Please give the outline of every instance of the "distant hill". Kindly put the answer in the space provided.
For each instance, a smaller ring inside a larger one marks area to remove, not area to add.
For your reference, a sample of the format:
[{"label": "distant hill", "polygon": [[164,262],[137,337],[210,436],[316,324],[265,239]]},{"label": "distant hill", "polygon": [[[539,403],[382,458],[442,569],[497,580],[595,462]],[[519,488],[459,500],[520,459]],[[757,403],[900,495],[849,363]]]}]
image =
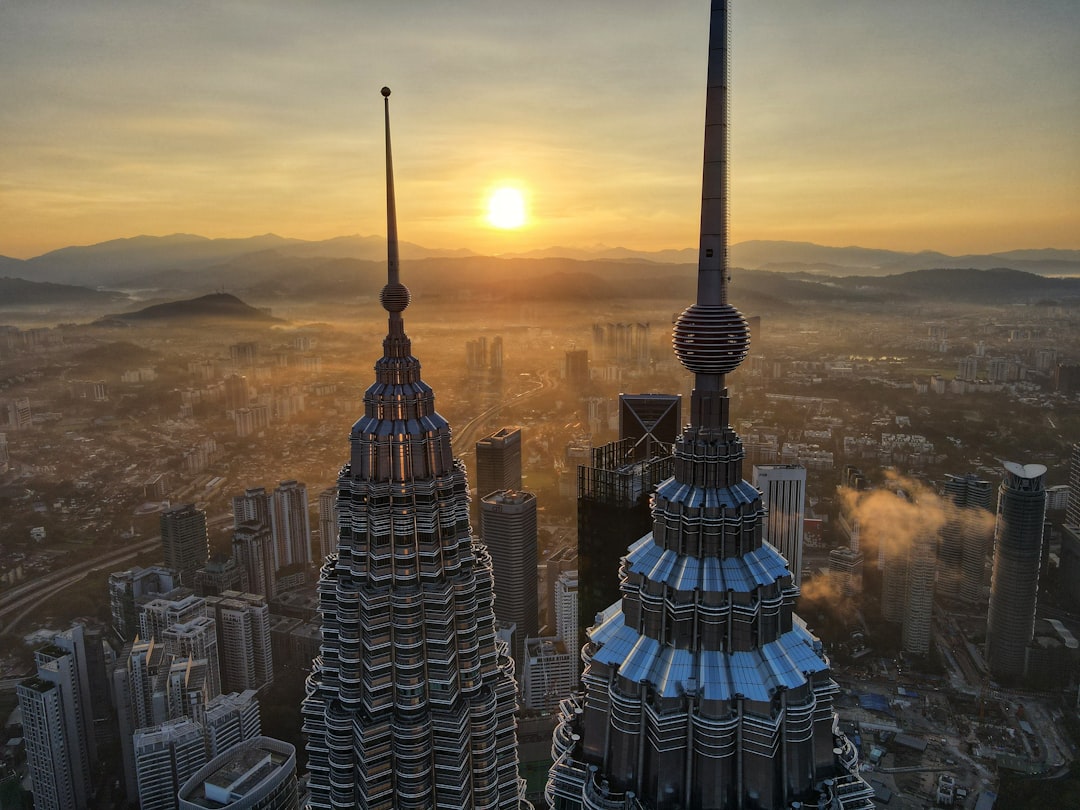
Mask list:
[{"label": "distant hill", "polygon": [[[177,293],[192,293],[223,284],[240,291],[288,276],[290,272],[321,268],[325,263],[349,261],[385,263],[387,245],[383,236],[347,236],[319,241],[298,240],[270,234],[242,239],[213,239],[187,234],[157,237],[145,236],[110,241],[95,245],[63,248],[25,261],[0,256],[0,273],[37,281]],[[730,252],[733,267],[832,276],[885,276],[915,270],[949,267],[980,269],[1009,268],[1044,275],[1080,275],[1080,250],[1018,250],[995,254],[955,256],[929,251],[914,253],[851,246],[833,247],[804,242],[755,240],[732,244]],[[559,247],[495,257],[503,261],[556,261],[676,267],[696,264],[696,249],[641,251],[620,247],[598,246],[584,249]],[[403,242],[399,248],[403,261],[476,261],[493,260],[465,249],[439,250]]]},{"label": "distant hill", "polygon": [[1046,300],[1080,303],[1080,278],[1049,278],[1037,274],[1006,268],[981,269],[969,268],[944,268],[921,270],[881,277],[864,277],[850,276],[838,281],[838,285],[848,289],[858,289],[864,294],[886,294],[899,299],[928,299],[947,302],[986,304],[999,303],[1030,303]]},{"label": "distant hill", "polygon": [[9,309],[27,306],[39,307],[44,306],[68,306],[77,304],[98,306],[118,304],[128,300],[128,296],[119,292],[94,290],[85,287],[45,282],[35,282],[20,278],[2,277],[0,281],[0,308]]},{"label": "distant hill", "polygon": [[192,299],[152,305],[136,311],[109,315],[99,319],[98,323],[120,322],[129,324],[198,325],[210,323],[222,324],[240,322],[251,325],[281,323],[281,319],[272,316],[245,303],[235,296],[227,293],[216,293]]},{"label": "distant hill", "polygon": [[151,365],[161,359],[160,353],[140,347],[125,341],[119,341],[96,346],[78,353],[73,358],[76,364],[76,374],[91,377],[104,375],[117,377],[125,370],[141,366]]}]

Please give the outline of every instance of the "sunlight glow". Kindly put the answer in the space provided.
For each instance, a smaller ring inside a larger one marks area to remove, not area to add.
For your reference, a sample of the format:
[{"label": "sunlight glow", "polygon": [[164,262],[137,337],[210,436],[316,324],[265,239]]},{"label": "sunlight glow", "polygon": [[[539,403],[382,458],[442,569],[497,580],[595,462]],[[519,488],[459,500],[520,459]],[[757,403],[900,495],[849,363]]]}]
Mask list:
[{"label": "sunlight glow", "polygon": [[502,229],[514,229],[522,227],[526,221],[526,208],[524,196],[520,190],[512,187],[501,187],[493,191],[488,201],[487,221],[494,227]]}]

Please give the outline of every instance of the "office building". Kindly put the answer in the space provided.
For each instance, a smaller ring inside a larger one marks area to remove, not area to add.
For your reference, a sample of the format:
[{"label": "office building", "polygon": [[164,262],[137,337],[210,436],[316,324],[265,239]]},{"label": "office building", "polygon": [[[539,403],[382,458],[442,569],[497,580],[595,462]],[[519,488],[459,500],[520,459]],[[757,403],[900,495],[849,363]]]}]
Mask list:
[{"label": "office building", "polygon": [[859,595],[863,592],[863,573],[864,559],[862,553],[846,547],[838,547],[829,552],[829,572],[841,594],[848,597]]},{"label": "office building", "polygon": [[834,810],[872,810],[874,792],[858,775],[858,751],[838,730],[832,702],[838,691],[819,643],[792,611],[799,591],[779,552],[761,540],[765,513],[759,492],[742,478],[743,446],[730,424],[730,402],[724,382],[748,353],[749,335],[744,317],[727,302],[727,1],[715,0],[712,5],[697,301],[678,317],[673,338],[677,359],[695,376],[688,425],[675,443],[673,476],[659,485],[653,496],[653,532],[624,538],[628,548],[621,569],[621,600],[608,606],[589,633],[581,698],[563,700],[552,746],[554,761],[544,794],[549,807],[561,810],[627,810],[824,807]]},{"label": "office building", "polygon": [[587,349],[569,349],[565,353],[563,376],[567,383],[571,385],[583,385],[588,383],[590,379],[588,353]]},{"label": "office building", "polygon": [[496,620],[502,625],[516,625],[511,651],[520,676],[525,640],[539,636],[539,615],[537,577],[538,548],[537,503],[535,495],[529,492],[501,490],[485,495],[481,501],[482,527],[482,539],[491,557],[495,600],[494,609]]},{"label": "office building", "polygon": [[681,395],[652,393],[648,394],[619,394],[619,439],[633,441],[632,459],[638,461],[671,454],[671,449],[681,429]]},{"label": "office building", "polygon": [[926,657],[929,653],[932,633],[933,605],[937,565],[934,535],[923,534],[914,537],[907,551],[907,586],[902,629],[902,645],[905,652],[913,655]]},{"label": "office building", "polygon": [[319,547],[320,551],[319,560],[320,566],[325,558],[336,551],[339,524],[336,512],[337,489],[334,485],[325,489],[320,493],[318,502],[319,516]]},{"label": "office building", "polygon": [[232,500],[234,521],[234,528],[239,528],[242,524],[253,522],[264,525],[268,528],[271,526],[271,497],[264,487],[247,488],[242,495],[234,496]]},{"label": "office building", "polygon": [[166,630],[173,625],[188,622],[204,615],[205,598],[196,596],[191,590],[181,588],[173,592],[151,599],[141,605],[139,614],[140,638],[145,641],[153,640],[162,641]]},{"label": "office building", "polygon": [[388,281],[379,298],[388,315],[388,332],[375,367],[375,381],[364,394],[364,412],[352,427],[349,458],[338,478],[338,509],[342,522],[337,552],[322,566],[319,590],[322,635],[321,654],[314,660],[302,709],[309,768],[310,808],[423,810],[430,808],[525,808],[524,783],[518,776],[514,681],[506,648],[496,643],[490,555],[470,534],[467,477],[463,463],[453,456],[449,424],[436,412],[432,388],[424,382],[401,316],[411,297],[399,276],[389,131],[388,89],[384,89],[387,143]]},{"label": "office building", "polygon": [[247,740],[260,736],[261,732],[261,722],[260,707],[255,690],[242,691],[219,695],[206,704],[203,720],[207,746],[208,757],[214,758]]},{"label": "office building", "polygon": [[306,485],[294,480],[281,482],[273,493],[271,513],[271,521],[276,559],[276,570],[295,565],[310,566],[312,562],[310,520]]},{"label": "office building", "polygon": [[224,662],[219,655],[218,630],[215,619],[202,614],[184,622],[174,623],[165,629],[160,640],[164,645],[166,654],[174,658],[200,660],[205,660],[207,665],[207,676],[206,698],[211,699],[221,694],[221,667]]},{"label": "office building", "polygon": [[634,461],[635,446],[632,439],[623,439],[592,449],[591,465],[578,467],[577,526],[578,530],[579,620],[583,628],[591,625],[599,612],[619,598],[619,561],[627,551],[627,537],[641,538],[653,527],[649,504],[651,495],[657,485],[672,474],[675,459],[670,454]]},{"label": "office building", "polygon": [[764,527],[764,539],[773,545],[785,559],[797,586],[801,584],[805,509],[806,469],[801,464],[787,465],[753,465],[753,485],[761,491],[763,504],[767,511],[767,515]]},{"label": "office building", "polygon": [[209,555],[209,540],[207,532],[205,512],[191,504],[185,504],[168,510],[161,514],[159,523],[164,553],[164,566],[178,573],[181,583],[190,586],[193,582],[195,572],[207,562]]},{"label": "office building", "polygon": [[481,500],[487,495],[498,490],[520,490],[522,486],[522,436],[520,427],[504,427],[479,440],[475,445],[476,462],[477,499]]},{"label": "office building", "polygon": [[271,738],[261,736],[250,740],[215,757],[193,774],[181,787],[178,794],[179,810],[300,810],[296,773],[296,749],[290,744]]},{"label": "office building", "polygon": [[251,689],[258,690],[272,682],[274,672],[269,605],[262,595],[227,591],[218,596],[205,598],[205,609],[207,616],[211,616],[216,624],[220,654],[222,692],[240,692]]},{"label": "office building", "polygon": [[1080,611],[1080,442],[1073,446],[1070,462],[1068,491],[1064,524],[1062,528],[1060,559],[1062,594],[1068,604]]},{"label": "office building", "polygon": [[262,523],[256,520],[249,520],[241,523],[235,527],[232,542],[233,555],[238,565],[245,573],[248,591],[265,596],[268,601],[276,596],[276,573],[274,547],[272,532],[268,523]]},{"label": "office building", "polygon": [[573,666],[574,660],[580,657],[580,651],[571,650],[559,637],[528,638],[524,645],[519,671],[519,679],[521,683],[521,701],[523,708],[530,711],[551,712],[556,710],[560,702],[578,688],[578,681],[573,676],[577,668]]},{"label": "office building", "polygon": [[133,736],[133,745],[139,810],[176,810],[178,806],[177,794],[181,786],[205,764],[207,759],[202,727],[190,719],[185,717],[136,731]]},{"label": "office building", "polygon": [[1065,523],[1076,526],[1080,526],[1080,442],[1073,445],[1071,456],[1068,483],[1069,492],[1066,507]]},{"label": "office building", "polygon": [[980,602],[983,598],[986,562],[993,538],[992,531],[987,529],[989,522],[978,519],[979,512],[991,513],[993,488],[991,483],[970,472],[964,476],[946,475],[943,496],[955,507],[942,529],[938,553],[937,594],[947,598],[959,598],[967,602]]},{"label": "office building", "polygon": [[993,564],[989,605],[987,617],[986,660],[992,676],[1001,681],[1016,682],[1025,676],[1027,647],[1033,639],[1045,517],[1045,467],[1037,464],[1024,465],[1005,461],[1005,476],[999,488],[997,515],[994,534]]},{"label": "office building", "polygon": [[249,590],[246,567],[240,565],[235,556],[226,556],[222,554],[213,554],[206,565],[195,573],[193,588],[197,596],[206,596],[217,595],[226,590],[234,590],[243,592]]},{"label": "office building", "polygon": [[554,605],[556,634],[564,643],[571,656],[570,664],[571,670],[571,679],[575,689],[580,677],[580,634],[578,574],[576,570],[561,573],[556,581]]}]

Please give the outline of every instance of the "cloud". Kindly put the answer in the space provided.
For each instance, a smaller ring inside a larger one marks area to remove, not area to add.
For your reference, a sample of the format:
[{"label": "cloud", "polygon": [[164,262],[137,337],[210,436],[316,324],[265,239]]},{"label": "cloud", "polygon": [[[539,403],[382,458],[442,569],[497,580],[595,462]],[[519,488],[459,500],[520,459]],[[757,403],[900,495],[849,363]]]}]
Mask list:
[{"label": "cloud", "polygon": [[957,506],[922,483],[888,470],[884,488],[859,491],[842,487],[840,494],[845,513],[858,520],[860,528],[860,541],[872,554],[884,547],[887,555],[903,553],[916,541],[935,542],[943,527],[954,522],[973,532],[992,533],[995,520],[994,515],[982,509]]}]

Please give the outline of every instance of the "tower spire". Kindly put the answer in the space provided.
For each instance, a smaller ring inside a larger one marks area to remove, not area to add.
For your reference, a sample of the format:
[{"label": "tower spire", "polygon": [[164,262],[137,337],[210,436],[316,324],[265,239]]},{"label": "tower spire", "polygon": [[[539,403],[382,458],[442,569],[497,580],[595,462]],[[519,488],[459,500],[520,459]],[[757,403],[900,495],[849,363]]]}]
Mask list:
[{"label": "tower spire", "polygon": [[726,304],[726,283],[728,279],[728,234],[729,212],[728,200],[729,160],[729,94],[728,73],[730,58],[728,52],[729,12],[727,0],[713,0],[710,30],[705,120],[704,149],[697,300],[699,304]]},{"label": "tower spire", "polygon": [[690,427],[721,431],[727,425],[727,401],[723,377],[739,366],[749,350],[749,328],[741,313],[727,303],[728,263],[727,259],[728,201],[728,21],[730,8],[728,0],[713,0],[711,8],[698,275],[697,301],[680,315],[673,330],[673,344],[676,355],[684,367],[695,374],[695,387],[690,410]]},{"label": "tower spire", "polygon": [[411,349],[404,328],[401,313],[410,303],[410,293],[407,287],[400,282],[398,240],[390,126],[389,99],[391,92],[390,87],[382,87],[381,92],[384,99],[386,185],[387,227],[387,282],[380,294],[381,305],[389,314],[388,334],[384,347],[385,357],[407,357]]}]

